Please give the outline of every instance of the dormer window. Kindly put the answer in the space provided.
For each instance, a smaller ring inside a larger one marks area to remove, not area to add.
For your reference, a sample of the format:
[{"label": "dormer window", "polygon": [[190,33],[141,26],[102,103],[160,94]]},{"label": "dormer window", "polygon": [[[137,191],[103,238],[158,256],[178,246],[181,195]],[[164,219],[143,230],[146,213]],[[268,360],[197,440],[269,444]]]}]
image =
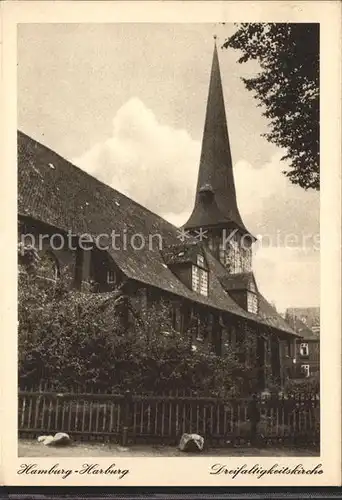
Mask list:
[{"label": "dormer window", "polygon": [[204,296],[208,296],[209,273],[207,260],[202,247],[192,241],[191,243],[184,243],[181,245],[176,245],[165,248],[163,255],[165,263],[164,266],[169,269],[177,276],[179,280],[191,290]]},{"label": "dormer window", "polygon": [[240,273],[238,274],[231,274],[221,279],[220,282],[224,289],[238,305],[250,313],[257,314],[259,313],[259,293],[252,273]]},{"label": "dormer window", "polygon": [[[192,265],[192,290],[205,296],[208,296],[208,271],[198,266],[194,265]],[[204,264],[204,260],[203,258],[203,262]]]}]

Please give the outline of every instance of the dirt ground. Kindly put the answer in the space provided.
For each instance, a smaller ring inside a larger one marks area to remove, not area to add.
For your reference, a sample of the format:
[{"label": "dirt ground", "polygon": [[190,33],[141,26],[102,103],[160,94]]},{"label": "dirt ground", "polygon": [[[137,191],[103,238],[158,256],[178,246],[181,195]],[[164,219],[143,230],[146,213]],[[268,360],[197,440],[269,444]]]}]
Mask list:
[{"label": "dirt ground", "polygon": [[18,445],[18,457],[51,457],[55,456],[62,457],[104,457],[108,456],[113,457],[158,457],[162,456],[169,457],[182,457],[191,455],[198,456],[203,456],[203,453],[208,456],[259,456],[270,457],[295,456],[299,457],[308,456],[320,456],[315,450],[282,448],[263,448],[261,449],[248,447],[226,448],[211,448],[200,454],[183,453],[176,448],[171,446],[143,445],[135,445],[125,448],[115,444],[103,443],[92,443],[74,442],[71,446],[65,447],[52,447],[46,446],[34,440],[30,440],[20,439]]}]

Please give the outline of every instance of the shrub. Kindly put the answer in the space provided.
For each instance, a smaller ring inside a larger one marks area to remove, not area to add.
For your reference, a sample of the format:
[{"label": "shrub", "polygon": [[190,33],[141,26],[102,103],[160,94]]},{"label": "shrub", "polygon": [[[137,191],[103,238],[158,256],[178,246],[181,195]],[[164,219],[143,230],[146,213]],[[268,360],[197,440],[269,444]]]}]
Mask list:
[{"label": "shrub", "polygon": [[[202,349],[192,352],[190,335],[182,334],[169,327],[167,304],[161,302],[133,316],[129,326],[123,321],[122,303],[129,307],[129,300],[123,300],[123,291],[117,291],[109,294],[83,293],[70,288],[67,275],[63,274],[57,284],[46,287],[39,281],[31,264],[36,259],[28,258],[30,265],[29,272],[22,272],[19,276],[19,310],[18,351],[19,381],[22,386],[37,385],[42,379],[53,383],[60,390],[77,386],[81,388],[86,386],[103,391],[123,391],[127,389],[138,392],[160,392],[178,389],[220,396],[239,394],[253,376],[253,371],[238,360],[231,350],[221,357]],[[35,249],[27,249],[31,253]]]}]

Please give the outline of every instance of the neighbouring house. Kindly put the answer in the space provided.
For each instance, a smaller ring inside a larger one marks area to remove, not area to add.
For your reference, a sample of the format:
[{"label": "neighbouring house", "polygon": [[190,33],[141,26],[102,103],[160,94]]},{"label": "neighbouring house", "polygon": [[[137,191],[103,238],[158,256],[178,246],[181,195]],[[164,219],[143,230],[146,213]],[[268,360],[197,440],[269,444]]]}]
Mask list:
[{"label": "neighbouring house", "polygon": [[319,377],[320,369],[320,307],[309,307],[307,308],[289,308],[286,310],[285,319],[291,326],[302,338],[296,340],[297,377]]},{"label": "neighbouring house", "polygon": [[[203,346],[223,357],[228,346],[235,349],[241,360],[248,362],[253,366],[256,389],[261,390],[273,384],[282,385],[290,375],[295,357],[296,341],[300,335],[282,318],[260,292],[253,273],[252,248],[255,238],[246,228],[238,211],[218,55],[215,45],[211,74],[195,203],[192,215],[181,232],[174,226],[136,202],[81,170],[44,145],[18,131],[18,201],[19,235],[33,234],[37,238],[42,237],[41,260],[41,275],[52,284],[57,280],[62,268],[67,268],[74,287],[82,289],[90,282],[95,283],[90,293],[111,292],[121,285],[136,310],[162,300],[170,305],[170,326],[191,337],[194,346]],[[108,240],[104,235],[111,235],[114,230],[117,236],[105,249]],[[206,232],[202,242],[196,237],[201,230]],[[233,237],[226,244],[226,237],[232,233]],[[89,237],[85,245],[85,233]],[[101,248],[93,242],[101,242]]]}]

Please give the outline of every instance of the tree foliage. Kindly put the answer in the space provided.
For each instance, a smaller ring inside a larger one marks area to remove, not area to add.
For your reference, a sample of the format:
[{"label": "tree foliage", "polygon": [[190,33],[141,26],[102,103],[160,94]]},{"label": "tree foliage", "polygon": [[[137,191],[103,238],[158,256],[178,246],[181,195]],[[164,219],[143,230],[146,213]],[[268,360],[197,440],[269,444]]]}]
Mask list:
[{"label": "tree foliage", "polygon": [[170,327],[168,304],[158,303],[131,315],[128,325],[122,319],[122,293],[82,293],[71,288],[67,277],[63,276],[54,284],[42,282],[35,271],[35,265],[39,260],[32,248],[23,252],[20,261],[25,271],[19,274],[18,307],[19,324],[18,333],[18,350],[19,382],[22,387],[38,385],[41,380],[53,383],[57,390],[65,390],[72,387],[89,388],[93,390],[110,391],[162,392],[176,389],[221,395],[227,395],[239,392],[243,386],[254,374],[240,362],[233,351],[228,352],[224,358],[215,355],[204,349],[193,350],[190,335],[183,335]]},{"label": "tree foliage", "polygon": [[306,189],[311,188],[319,190],[319,29],[319,25],[311,23],[242,23],[231,37],[225,41],[223,46],[241,50],[243,55],[237,60],[240,64],[254,59],[259,63],[261,70],[255,77],[243,78],[246,88],[254,93],[259,102],[259,106],[263,106],[265,110],[263,114],[268,118],[270,125],[270,132],[264,135],[268,140],[287,151],[282,160],[289,160],[290,170],[283,172],[292,182]]}]

